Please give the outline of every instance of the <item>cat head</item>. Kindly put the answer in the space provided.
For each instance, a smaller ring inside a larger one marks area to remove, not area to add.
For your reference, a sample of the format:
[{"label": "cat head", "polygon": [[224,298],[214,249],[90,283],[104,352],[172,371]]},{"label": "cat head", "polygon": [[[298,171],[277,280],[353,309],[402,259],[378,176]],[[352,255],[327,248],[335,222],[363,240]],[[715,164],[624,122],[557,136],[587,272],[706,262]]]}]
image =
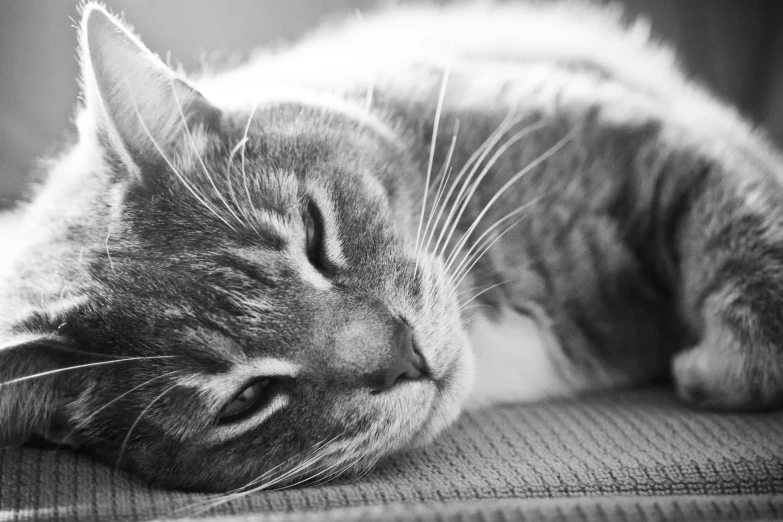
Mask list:
[{"label": "cat head", "polygon": [[255,100],[243,107],[220,107],[148,51],[128,28],[98,5],[87,5],[81,23],[81,56],[84,105],[79,117],[80,143],[54,166],[51,178],[28,213],[34,232],[22,240],[11,276],[5,281],[0,357],[0,418],[6,444],[35,437],[72,444],[155,483],[177,488],[218,491],[244,486],[279,486],[364,470],[385,455],[427,441],[455,418],[471,384],[472,362],[452,283],[440,260],[416,248],[423,171],[385,125],[344,101],[327,104]]}]

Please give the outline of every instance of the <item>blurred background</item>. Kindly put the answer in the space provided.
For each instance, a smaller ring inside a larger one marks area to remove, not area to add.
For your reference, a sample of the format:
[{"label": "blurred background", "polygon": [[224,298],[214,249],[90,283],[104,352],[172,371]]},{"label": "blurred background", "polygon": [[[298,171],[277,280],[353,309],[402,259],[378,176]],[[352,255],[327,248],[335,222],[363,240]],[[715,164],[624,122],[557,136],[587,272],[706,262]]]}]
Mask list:
[{"label": "blurred background", "polygon": [[[35,159],[58,150],[57,145],[75,131],[71,115],[78,96],[76,45],[77,0],[0,0],[0,207],[19,197]],[[624,0],[629,17],[643,15],[651,20],[655,35],[674,44],[687,71],[719,94],[722,98],[736,104],[746,116],[766,127],[776,143],[783,145],[783,0]],[[181,63],[186,71],[198,69],[203,62],[236,59],[256,47],[294,40],[325,18],[371,10],[378,0],[104,0],[111,10],[125,14],[147,45],[163,57],[170,50],[172,64]]]}]

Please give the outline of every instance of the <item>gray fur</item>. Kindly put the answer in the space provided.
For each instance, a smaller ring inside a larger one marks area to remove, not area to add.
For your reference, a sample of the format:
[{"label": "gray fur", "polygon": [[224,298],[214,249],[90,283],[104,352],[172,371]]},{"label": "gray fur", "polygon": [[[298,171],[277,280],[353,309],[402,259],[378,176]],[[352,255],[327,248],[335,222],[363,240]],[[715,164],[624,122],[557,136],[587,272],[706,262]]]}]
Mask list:
[{"label": "gray fur", "polygon": [[[471,385],[471,325],[481,319],[499,324],[508,312],[533,318],[554,342],[548,355],[569,393],[673,378],[684,399],[705,407],[746,410],[779,406],[783,397],[783,366],[780,353],[783,268],[783,197],[780,156],[746,122],[680,75],[667,51],[620,27],[614,13],[564,7],[415,9],[378,15],[355,27],[323,32],[291,53],[264,57],[234,75],[186,80],[167,70],[99,6],[87,6],[82,27],[82,57],[86,106],[80,109],[80,142],[52,163],[50,176],[32,203],[20,211],[21,232],[4,240],[13,254],[2,268],[0,351],[0,417],[8,444],[36,437],[71,444],[165,486],[209,491],[280,486],[364,471],[385,455],[428,441],[456,417]],[[357,50],[357,37],[400,25],[422,32],[442,22],[467,23],[474,17],[489,24],[484,38],[471,34],[452,46],[451,61],[406,58],[405,48],[369,55],[377,73],[369,90],[354,66],[341,75],[341,56],[317,54],[318,47]],[[296,375],[273,375],[287,403],[256,428],[224,428],[215,423],[224,399],[244,384],[227,376],[244,375],[265,358],[285,362]],[[373,395],[366,384],[392,358],[395,324],[408,322],[431,371],[428,379]],[[499,30],[499,48],[474,44],[517,19],[520,33],[539,22],[566,29],[578,21],[609,42],[578,54],[567,40],[543,51]],[[306,263],[302,216],[310,199],[323,208],[328,265],[321,275]],[[449,184],[476,152],[487,151],[473,173],[480,177],[452,236],[435,250],[462,185]],[[272,96],[246,100],[233,92],[267,76],[300,84],[323,97]],[[501,237],[485,254],[461,264],[449,257],[468,230],[461,255]],[[487,204],[516,173],[523,173],[490,208]],[[491,228],[520,207],[505,227]],[[9,383],[48,370],[56,373]],[[126,63],[133,75],[121,81]],[[313,70],[285,64],[311,63]]]}]

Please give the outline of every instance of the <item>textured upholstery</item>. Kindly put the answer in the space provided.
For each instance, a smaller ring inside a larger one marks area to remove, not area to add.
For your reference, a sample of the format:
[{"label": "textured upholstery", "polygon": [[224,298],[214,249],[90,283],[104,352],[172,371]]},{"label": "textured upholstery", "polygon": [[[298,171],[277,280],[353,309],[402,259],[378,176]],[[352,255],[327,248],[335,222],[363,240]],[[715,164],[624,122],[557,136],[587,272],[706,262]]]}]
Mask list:
[{"label": "textured upholstery", "polygon": [[357,482],[291,490],[257,493],[198,514],[192,506],[210,497],[153,489],[105,466],[68,452],[21,449],[0,451],[0,520],[15,519],[101,520],[114,519],[140,520],[193,515],[249,520],[263,512],[269,520],[472,520],[619,519],[623,520],[704,519],[783,519],[783,413],[724,415],[692,411],[680,406],[669,391],[654,389],[596,395],[578,400],[499,408],[463,417],[457,426],[427,449],[394,458]]}]

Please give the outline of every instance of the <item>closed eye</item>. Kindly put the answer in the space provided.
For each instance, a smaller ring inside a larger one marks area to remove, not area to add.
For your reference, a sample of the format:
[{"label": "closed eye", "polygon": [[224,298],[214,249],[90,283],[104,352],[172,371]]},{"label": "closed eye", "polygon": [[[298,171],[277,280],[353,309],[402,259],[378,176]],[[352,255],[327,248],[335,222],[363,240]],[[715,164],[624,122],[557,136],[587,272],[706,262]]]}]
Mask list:
[{"label": "closed eye", "polygon": [[331,272],[324,248],[324,235],[323,216],[314,201],[310,200],[303,217],[306,235],[306,240],[305,247],[308,260],[312,266],[325,275]]},{"label": "closed eye", "polygon": [[274,378],[260,378],[254,380],[247,384],[223,407],[218,415],[218,424],[224,424],[235,423],[250,417],[266,406],[269,406],[275,396],[279,395],[280,389],[278,380]]}]

